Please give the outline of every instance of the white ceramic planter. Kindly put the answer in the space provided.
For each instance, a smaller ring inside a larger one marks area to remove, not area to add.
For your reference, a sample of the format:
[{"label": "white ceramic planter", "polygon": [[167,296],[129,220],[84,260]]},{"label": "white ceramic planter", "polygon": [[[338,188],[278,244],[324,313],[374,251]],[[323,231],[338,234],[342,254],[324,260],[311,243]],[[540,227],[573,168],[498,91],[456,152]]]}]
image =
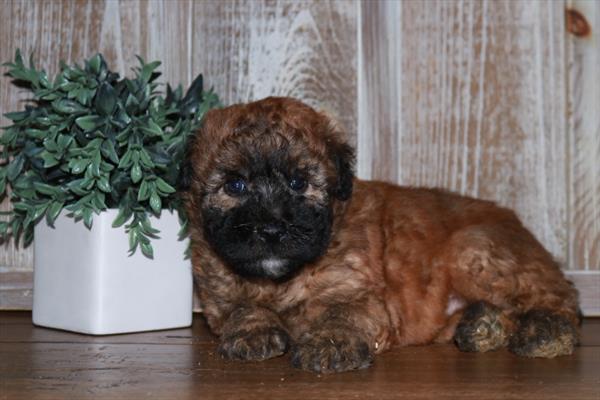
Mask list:
[{"label": "white ceramic planter", "polygon": [[33,323],[41,326],[99,335],[174,328],[190,326],[192,319],[192,294],[193,286],[190,260],[183,260],[188,241],[178,241],[179,225],[177,215],[164,211],[159,219],[152,219],[152,226],[160,230],[160,239],[153,239],[154,260],[146,258],[138,248],[134,255],[128,256],[128,238],[123,227],[111,228],[118,210],[108,210],[94,217],[92,230],[88,230],[81,221],[76,223],[63,212],[55,222],[55,228],[50,228],[43,220],[35,226],[34,262]]}]

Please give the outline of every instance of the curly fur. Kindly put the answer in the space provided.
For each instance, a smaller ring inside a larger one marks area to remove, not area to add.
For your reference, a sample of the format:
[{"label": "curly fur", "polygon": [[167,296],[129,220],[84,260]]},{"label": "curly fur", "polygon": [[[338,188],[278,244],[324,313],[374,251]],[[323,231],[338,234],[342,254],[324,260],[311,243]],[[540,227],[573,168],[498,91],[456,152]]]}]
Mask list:
[{"label": "curly fur", "polygon": [[[463,350],[484,351],[506,346],[519,355],[549,357],[572,352],[578,333],[578,294],[572,284],[565,279],[556,262],[513,213],[490,202],[465,197],[442,190],[403,187],[381,182],[368,182],[353,178],[354,151],[343,141],[342,134],[328,118],[295,99],[269,98],[209,112],[189,151],[189,183],[186,204],[191,223],[192,261],[203,312],[212,330],[222,337],[222,355],[236,359],[262,359],[281,354],[290,347],[294,366],[315,371],[341,371],[369,366],[373,355],[392,347],[455,340]],[[270,244],[256,235],[256,226],[275,222],[283,225],[283,238]],[[222,188],[230,176],[242,176],[249,184],[248,194],[230,197]],[[301,194],[288,190],[286,178],[300,172],[309,184]],[[543,321],[546,340],[541,340],[532,327]],[[485,337],[485,329],[491,326],[494,337]],[[470,312],[464,313],[469,304],[474,305]]]}]

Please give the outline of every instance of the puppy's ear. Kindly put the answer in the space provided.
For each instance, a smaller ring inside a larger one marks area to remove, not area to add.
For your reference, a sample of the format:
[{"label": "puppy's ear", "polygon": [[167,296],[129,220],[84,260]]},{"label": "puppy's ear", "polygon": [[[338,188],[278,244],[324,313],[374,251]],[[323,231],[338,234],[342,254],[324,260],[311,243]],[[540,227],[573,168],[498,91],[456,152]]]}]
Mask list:
[{"label": "puppy's ear", "polygon": [[329,150],[336,169],[337,175],[336,183],[333,189],[332,193],[338,200],[345,201],[351,198],[353,186],[355,155],[353,148],[349,145],[342,142],[333,141],[329,143]]}]

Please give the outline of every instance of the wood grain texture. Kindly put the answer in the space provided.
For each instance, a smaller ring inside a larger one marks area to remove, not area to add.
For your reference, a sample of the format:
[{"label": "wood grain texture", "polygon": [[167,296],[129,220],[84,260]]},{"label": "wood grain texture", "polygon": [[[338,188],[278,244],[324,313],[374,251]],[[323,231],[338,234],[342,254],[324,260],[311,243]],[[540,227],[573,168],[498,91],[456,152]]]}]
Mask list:
[{"label": "wood grain texture", "polygon": [[586,316],[591,316],[600,317],[600,274],[594,270],[592,271],[567,271],[566,274],[567,278],[572,281],[579,291],[581,311]]},{"label": "wood grain texture", "polygon": [[485,354],[460,353],[453,345],[421,346],[396,349],[378,356],[370,369],[355,372],[327,375],[308,373],[291,368],[288,355],[259,363],[226,362],[215,353],[217,342],[209,333],[203,320],[196,316],[192,328],[142,334],[95,337],[39,328],[31,325],[31,313],[12,313],[2,312],[0,319],[0,399],[199,399],[335,399],[348,398],[371,399],[571,399],[597,399],[600,394],[597,372],[600,365],[600,320],[585,320],[583,327],[582,344],[572,356],[553,359],[528,359],[515,357],[504,350]]},{"label": "wood grain texture", "polygon": [[360,121],[359,142],[371,141],[372,153],[358,165],[361,176],[398,182],[405,185],[436,186],[495,201],[516,210],[525,223],[562,262],[566,262],[565,119],[564,15],[562,2],[510,1],[443,1],[363,3],[361,8],[363,53],[361,90],[359,104],[371,104],[372,110],[359,114],[369,122]]},{"label": "wood grain texture", "polygon": [[[566,8],[582,18],[581,24],[587,24],[588,30],[587,34],[583,31],[568,34],[567,47],[568,89],[568,128],[567,137],[568,183],[567,192],[569,197],[568,242],[569,265],[574,268],[600,271],[600,71],[600,4],[596,1],[569,1]],[[596,290],[600,292],[600,285]]]},{"label": "wood grain texture", "polygon": [[400,144],[403,118],[402,91],[404,72],[401,67],[403,31],[401,23],[403,3],[392,0],[375,2],[360,2],[359,20],[358,99],[358,117],[357,162],[359,176],[370,179],[381,179],[393,182],[400,182]]},{"label": "wood grain texture", "polygon": [[32,307],[33,297],[33,276],[32,271],[20,269],[13,267],[0,266],[0,309],[17,310],[30,310]]},{"label": "wood grain texture", "polygon": [[192,63],[194,71],[204,71],[209,85],[213,86],[226,104],[230,104],[263,98],[272,95],[296,97],[312,105],[336,115],[348,133],[350,140],[354,141],[356,127],[356,2],[343,0],[327,1],[274,1],[258,0],[236,1],[227,0],[215,2],[194,2],[193,52]]}]

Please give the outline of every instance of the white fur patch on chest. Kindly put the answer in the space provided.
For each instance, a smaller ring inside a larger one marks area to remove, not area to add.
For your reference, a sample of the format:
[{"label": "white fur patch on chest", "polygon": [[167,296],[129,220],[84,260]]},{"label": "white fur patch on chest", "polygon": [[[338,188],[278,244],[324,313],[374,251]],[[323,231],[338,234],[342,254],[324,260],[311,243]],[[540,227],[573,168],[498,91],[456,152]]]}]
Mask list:
[{"label": "white fur patch on chest", "polygon": [[262,260],[261,265],[264,270],[270,274],[274,275],[278,275],[281,271],[281,269],[285,267],[288,263],[284,260],[279,259],[275,258],[269,258],[269,259]]},{"label": "white fur patch on chest", "polygon": [[450,294],[448,298],[448,300],[446,310],[446,315],[449,316],[453,315],[456,312],[460,310],[466,306],[466,301],[460,297],[454,294]]}]

